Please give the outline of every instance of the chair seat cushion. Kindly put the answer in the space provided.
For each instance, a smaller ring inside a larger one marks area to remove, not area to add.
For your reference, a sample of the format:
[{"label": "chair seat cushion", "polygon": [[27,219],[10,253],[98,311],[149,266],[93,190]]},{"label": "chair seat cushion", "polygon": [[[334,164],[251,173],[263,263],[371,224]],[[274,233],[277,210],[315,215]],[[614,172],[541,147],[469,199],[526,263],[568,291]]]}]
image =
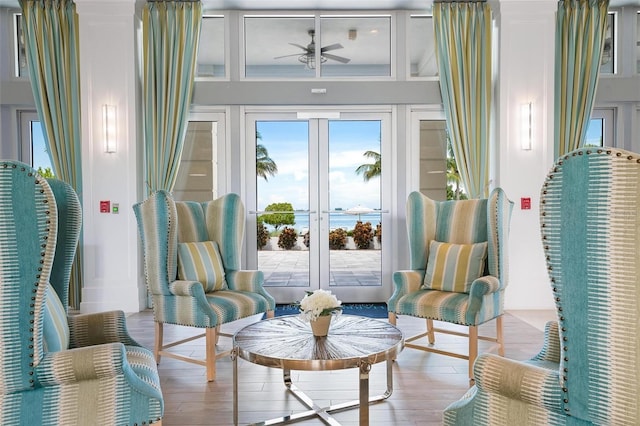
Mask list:
[{"label": "chair seat cushion", "polygon": [[48,352],[56,352],[68,349],[70,340],[70,331],[68,326],[66,310],[59,298],[54,289],[49,285],[46,291],[46,298],[43,322],[43,336],[44,350]]},{"label": "chair seat cushion", "polygon": [[408,294],[400,298],[397,304],[395,312],[398,315],[408,315],[422,318],[426,318],[466,325],[475,325],[473,324],[467,324],[466,315],[468,310],[469,294],[428,290],[420,290]]},{"label": "chair seat cushion", "polygon": [[178,280],[199,281],[203,286],[205,292],[223,290],[227,288],[224,269],[217,243],[213,241],[205,241],[201,242],[196,242],[178,243]]},{"label": "chair seat cushion", "polygon": [[428,289],[464,293],[468,293],[474,280],[484,275],[485,266],[487,255],[487,242],[471,244],[455,244],[431,240],[429,247],[429,253],[423,289]]},{"label": "chair seat cushion", "polygon": [[218,291],[206,294],[206,297],[211,306],[218,316],[218,323],[222,324],[230,322],[256,314],[265,312],[269,310],[269,303],[265,297],[257,293],[241,291],[235,291],[227,290],[225,291]]}]

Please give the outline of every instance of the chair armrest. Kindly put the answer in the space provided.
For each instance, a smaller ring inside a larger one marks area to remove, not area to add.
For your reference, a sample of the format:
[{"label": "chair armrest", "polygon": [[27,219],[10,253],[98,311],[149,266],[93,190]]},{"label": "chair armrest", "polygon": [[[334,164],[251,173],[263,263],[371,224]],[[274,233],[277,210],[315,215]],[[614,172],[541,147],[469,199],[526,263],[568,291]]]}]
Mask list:
[{"label": "chair armrest", "polygon": [[552,370],[508,359],[492,354],[483,354],[478,357],[474,365],[474,373],[475,383],[478,389],[487,393],[498,394],[508,398],[521,401],[525,403],[556,411],[563,411],[563,397],[558,370]]},{"label": "chair armrest", "polygon": [[83,381],[111,378],[123,374],[126,361],[125,345],[118,343],[105,344],[56,352],[47,352],[36,369],[36,382],[42,386],[47,386],[71,384]]},{"label": "chair armrest", "polygon": [[68,322],[70,333],[69,349],[110,343],[122,343],[128,346],[142,346],[130,336],[127,329],[125,316],[123,311],[116,310],[105,312],[89,314],[72,315],[68,317]]},{"label": "chair armrest", "polygon": [[558,321],[548,321],[545,326],[544,343],[542,348],[538,354],[531,359],[535,361],[548,361],[560,364],[560,339],[558,325]]},{"label": "chair armrest", "polygon": [[176,280],[169,284],[169,290],[172,295],[176,296],[205,297],[204,289],[201,283],[197,281],[180,280]]},{"label": "chair armrest", "polygon": [[425,270],[402,270],[394,272],[393,277],[394,291],[387,304],[390,312],[395,312],[396,306],[399,299],[406,294],[413,292],[418,291],[424,282]]},{"label": "chair armrest", "polygon": [[250,292],[256,293],[262,295],[268,301],[270,310],[275,310],[275,299],[263,288],[264,280],[264,275],[262,271],[256,270],[230,270],[225,273],[227,284],[230,290]]},{"label": "chair armrest", "polygon": [[481,298],[488,294],[494,293],[502,288],[500,280],[494,276],[488,275],[476,279],[472,282],[470,290],[470,296]]},{"label": "chair armrest", "polygon": [[[218,316],[207,299],[202,284],[196,281],[175,280],[169,286],[169,292],[178,299],[170,301],[176,307],[181,306],[173,311],[173,316],[167,315],[169,318],[164,317],[160,322],[166,322],[198,327],[216,327],[218,324]],[[157,320],[157,310],[153,310]]]},{"label": "chair armrest", "polygon": [[483,307],[484,298],[487,296],[502,290],[501,282],[497,277],[489,275],[475,279],[472,283],[469,293],[469,298],[467,314],[477,315]]}]

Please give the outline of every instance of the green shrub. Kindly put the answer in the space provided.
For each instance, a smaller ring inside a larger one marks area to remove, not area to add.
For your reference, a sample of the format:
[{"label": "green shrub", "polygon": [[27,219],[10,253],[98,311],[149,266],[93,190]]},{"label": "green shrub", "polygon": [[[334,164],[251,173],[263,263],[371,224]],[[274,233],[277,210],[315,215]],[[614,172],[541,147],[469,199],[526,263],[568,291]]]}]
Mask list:
[{"label": "green shrub", "polygon": [[377,239],[378,243],[381,243],[382,235],[382,226],[380,222],[376,227],[375,235]]},{"label": "green shrub", "polygon": [[265,212],[274,212],[272,213],[263,213],[260,217],[264,223],[271,225],[278,231],[281,226],[291,225],[295,225],[295,218],[293,206],[289,203],[274,203],[269,205],[265,208]]},{"label": "green shrub", "polygon": [[310,244],[310,231],[308,231],[304,234],[303,235],[303,242],[306,247],[309,248]]},{"label": "green shrub", "polygon": [[266,246],[270,236],[269,232],[267,228],[264,224],[260,217],[258,217],[257,224],[257,239],[258,249],[262,249]]},{"label": "green shrub", "polygon": [[287,226],[283,228],[278,238],[278,246],[285,250],[290,250],[294,248],[297,244],[297,240],[298,236],[297,231],[293,228]]},{"label": "green shrub", "polygon": [[373,233],[372,226],[370,222],[363,223],[360,221],[358,221],[355,226],[353,235],[353,239],[355,244],[357,248],[362,249],[369,249],[370,245],[373,240]]},{"label": "green shrub", "polygon": [[338,228],[331,231],[329,235],[329,248],[332,250],[341,250],[346,247],[347,239],[347,233],[343,228]]}]

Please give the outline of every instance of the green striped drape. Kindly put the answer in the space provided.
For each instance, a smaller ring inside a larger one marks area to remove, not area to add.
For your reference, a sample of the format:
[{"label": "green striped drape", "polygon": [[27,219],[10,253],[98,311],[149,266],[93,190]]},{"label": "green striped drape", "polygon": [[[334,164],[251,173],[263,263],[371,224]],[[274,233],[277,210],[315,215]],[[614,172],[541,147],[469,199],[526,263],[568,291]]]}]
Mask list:
[{"label": "green striped drape", "polygon": [[[21,0],[22,16],[26,50],[26,56],[35,103],[44,132],[44,137],[55,176],[59,179],[70,184],[82,200],[81,126],[80,99],[78,15],[73,0]],[[69,305],[77,310],[80,304],[82,281],[81,243],[73,267],[70,285]]]},{"label": "green striped drape", "polygon": [[556,158],[576,149],[583,145],[590,118],[596,91],[607,22],[608,0],[560,0],[558,6],[556,28],[555,59],[554,152]]},{"label": "green striped drape", "polygon": [[455,157],[463,184],[470,198],[484,198],[488,196],[489,182],[490,123],[492,96],[492,24],[490,7],[485,2],[436,2],[433,6],[433,13],[436,47],[436,54],[439,70],[440,86],[447,122],[447,126]]},{"label": "green striped drape", "polygon": [[148,194],[161,189],[171,191],[174,186],[180,161],[187,124],[187,116],[191,99],[202,14],[200,1],[148,1],[143,9],[143,78],[144,82],[143,95],[146,180]]}]

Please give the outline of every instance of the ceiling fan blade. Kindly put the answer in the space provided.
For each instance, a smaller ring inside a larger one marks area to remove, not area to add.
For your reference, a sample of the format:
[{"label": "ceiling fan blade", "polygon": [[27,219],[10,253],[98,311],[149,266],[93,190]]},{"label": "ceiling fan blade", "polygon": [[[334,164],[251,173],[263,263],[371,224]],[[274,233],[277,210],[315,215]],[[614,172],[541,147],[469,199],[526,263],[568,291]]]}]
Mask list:
[{"label": "ceiling fan blade", "polygon": [[305,53],[297,53],[293,54],[285,55],[282,56],[274,57],[274,59],[279,59],[287,57],[298,56],[305,55]]},{"label": "ceiling fan blade", "polygon": [[321,52],[324,53],[324,52],[338,49],[342,49],[343,47],[340,43],[336,43],[331,45],[325,46],[321,48]]},{"label": "ceiling fan blade", "polygon": [[293,43],[287,43],[293,46],[297,47],[303,50],[308,53],[310,53],[311,50],[308,48],[299,44]]},{"label": "ceiling fan blade", "polygon": [[335,55],[331,54],[327,54],[323,53],[322,56],[328,59],[334,60],[343,63],[347,64],[346,63],[350,62],[350,59]]}]

